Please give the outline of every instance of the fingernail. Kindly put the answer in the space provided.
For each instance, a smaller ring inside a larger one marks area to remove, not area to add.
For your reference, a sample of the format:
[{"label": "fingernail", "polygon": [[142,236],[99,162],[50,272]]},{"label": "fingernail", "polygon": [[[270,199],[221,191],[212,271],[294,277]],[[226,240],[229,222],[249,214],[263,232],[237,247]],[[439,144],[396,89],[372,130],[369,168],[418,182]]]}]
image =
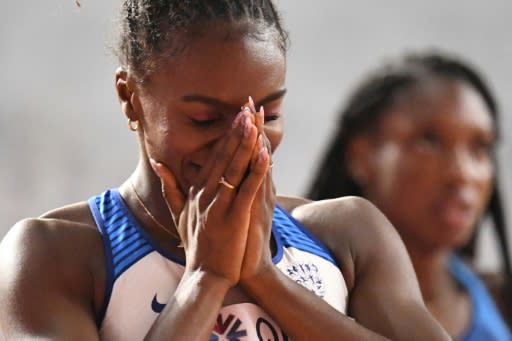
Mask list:
[{"label": "fingernail", "polygon": [[262,106],[260,106],[260,111],[259,111],[262,117],[264,117],[265,113],[264,111],[264,107]]},{"label": "fingernail", "polygon": [[258,157],[258,162],[261,163],[265,162],[267,157],[268,157],[268,152],[265,146],[264,146],[260,149]]},{"label": "fingernail", "polygon": [[244,111],[242,111],[238,113],[235,118],[232,124],[232,128],[234,128],[238,126],[241,120],[241,119],[243,116]]},{"label": "fingernail", "polygon": [[248,98],[251,111],[254,113],[256,112],[254,101],[253,102],[252,96],[249,96]]},{"label": "fingernail", "polygon": [[159,178],[160,177],[159,166],[157,162],[152,158],[150,158],[150,164],[153,170],[156,174]]}]

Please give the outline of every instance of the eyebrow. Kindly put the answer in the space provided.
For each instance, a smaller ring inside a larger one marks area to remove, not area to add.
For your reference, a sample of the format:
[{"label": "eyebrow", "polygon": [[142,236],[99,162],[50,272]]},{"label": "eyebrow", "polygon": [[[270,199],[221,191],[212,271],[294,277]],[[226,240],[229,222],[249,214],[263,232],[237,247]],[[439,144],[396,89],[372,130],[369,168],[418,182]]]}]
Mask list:
[{"label": "eyebrow", "polygon": [[[188,94],[183,96],[182,96],[181,100],[185,102],[198,102],[206,104],[211,106],[222,107],[232,107],[233,105],[229,103],[223,101],[216,98],[211,97],[198,94]],[[261,100],[256,104],[260,105],[264,105],[268,103],[276,100],[283,97],[286,93],[288,89],[282,89],[270,94]]]}]

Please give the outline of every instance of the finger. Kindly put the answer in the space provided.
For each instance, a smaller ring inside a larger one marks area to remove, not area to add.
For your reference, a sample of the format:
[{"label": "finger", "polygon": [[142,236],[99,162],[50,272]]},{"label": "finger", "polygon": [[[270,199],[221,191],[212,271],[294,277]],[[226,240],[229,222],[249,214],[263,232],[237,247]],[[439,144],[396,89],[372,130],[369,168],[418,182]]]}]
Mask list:
[{"label": "finger", "polygon": [[185,204],[185,197],[178,186],[177,181],[174,175],[167,167],[151,158],[150,163],[154,171],[159,177],[161,181],[162,189],[162,193],[164,198],[171,213],[174,223],[178,227],[179,217],[184,208]]},{"label": "finger", "polygon": [[256,113],[256,110],[254,102],[252,96],[249,96],[248,99],[248,104],[252,114]]},{"label": "finger", "polygon": [[264,133],[264,107],[262,106],[260,106],[260,110],[259,111],[255,113],[255,123],[258,129],[259,134],[260,133]]},{"label": "finger", "polygon": [[233,205],[233,212],[237,212],[239,210],[244,210],[250,208],[253,202],[257,192],[263,181],[268,169],[270,159],[268,150],[264,145],[259,148],[255,148],[254,154],[251,162],[250,169],[247,176],[241,184]]},{"label": "finger", "polygon": [[[252,151],[256,143],[257,137],[257,132],[253,122],[253,116],[249,113],[245,113],[242,123],[243,125],[243,134],[235,151],[225,151],[220,160],[217,162],[215,167],[211,170],[210,175],[205,186],[205,192],[204,196],[208,200],[215,196],[220,188],[218,186],[226,187],[222,189],[233,190],[231,186],[237,187],[240,183],[243,176],[249,165]],[[230,186],[226,186],[218,183],[222,179],[232,185]]]},{"label": "finger", "polygon": [[256,216],[260,216],[264,211],[262,210],[264,206],[265,201],[265,197],[267,193],[267,182],[268,176],[266,173],[263,177],[262,182],[257,191],[252,203],[251,208],[251,215]]},{"label": "finger", "polygon": [[232,128],[233,128],[239,124],[244,115],[242,114],[245,113],[251,113],[251,110],[247,104],[241,107],[241,111],[235,118],[232,124]]},{"label": "finger", "polygon": [[[255,217],[260,217],[261,221],[265,222],[265,233],[266,237],[270,239],[270,231],[272,224],[272,219],[276,202],[276,198],[272,179],[271,175],[269,171],[267,171],[262,182],[253,202],[251,209],[251,215]],[[266,240],[268,243],[268,239]]]},{"label": "finger", "polygon": [[270,201],[272,212],[274,208],[276,203],[277,198],[275,185],[272,176],[270,165],[270,163],[269,162],[269,167],[267,172],[266,175],[265,181],[266,187],[266,193]]},{"label": "finger", "polygon": [[271,228],[272,224],[272,220],[275,204],[275,197],[272,188],[270,177],[268,173],[264,177],[262,183],[259,188],[252,203],[251,210],[251,223],[256,223],[261,229],[262,225],[259,223],[266,223],[262,226],[264,227],[265,235],[270,236],[269,232]]},{"label": "finger", "polygon": [[264,115],[263,106],[261,106],[259,111],[256,111],[255,105],[252,97],[250,96],[249,95],[248,101],[249,102],[244,105],[244,107],[249,107],[249,110],[254,114],[255,120],[255,124],[257,128],[259,133],[263,133],[264,121]]},{"label": "finger", "polygon": [[[270,155],[271,157],[272,155],[272,148],[270,142],[267,137],[264,131],[265,116],[264,107],[260,105],[260,110],[256,112],[255,109],[253,100],[251,96],[249,96],[249,102],[244,105],[244,107],[245,107],[249,106],[254,114],[255,124],[258,130],[258,133],[263,134],[265,138],[264,140]],[[271,166],[272,164],[272,159],[270,162]]]},{"label": "finger", "polygon": [[[272,179],[270,164],[272,162],[270,153],[268,153],[269,158],[269,165],[265,175],[253,203],[253,208],[257,210],[263,207],[273,209],[275,201],[275,192]],[[261,142],[261,146],[266,147],[265,141],[265,136],[260,136]],[[252,162],[257,162],[254,158]],[[254,157],[257,157],[256,153]],[[268,152],[268,147],[266,151]]]},{"label": "finger", "polygon": [[264,146],[261,134],[257,138],[257,134],[255,126],[251,132],[251,136],[247,137],[240,145],[235,154],[232,161],[226,169],[218,187],[218,200],[227,204],[230,203],[236,194],[236,188],[232,188],[232,186],[237,187],[242,183],[250,170],[250,166],[254,161],[256,151],[259,151]]},{"label": "finger", "polygon": [[207,158],[202,166],[201,170],[198,175],[196,186],[199,188],[203,188],[217,160],[218,160],[220,151],[224,151],[229,149],[231,149],[227,147],[237,143],[233,139],[232,135],[236,135],[236,132],[234,128],[223,138],[221,142],[217,143],[214,150],[210,153],[209,153]]},{"label": "finger", "polygon": [[263,136],[264,145],[265,145],[268,151],[270,159],[269,167],[269,171],[271,171],[273,166],[273,161],[272,146],[269,139],[268,138],[266,134],[262,134]]},{"label": "finger", "polygon": [[220,163],[221,159],[228,158],[230,153],[234,153],[240,141],[241,136],[243,136],[244,128],[243,121],[249,110],[249,108],[245,111],[240,111],[232,122],[232,129],[223,137],[221,142],[217,143],[213,151],[209,155],[203,165],[198,177],[198,182],[195,184],[200,188],[204,187],[204,186],[211,174],[213,168]]},{"label": "finger", "polygon": [[233,128],[226,134],[222,143],[218,143],[202,170],[199,176],[200,180],[198,184],[198,188],[204,188],[205,190],[201,198],[201,207],[205,207],[202,204],[211,200],[216,193],[218,182],[223,174],[227,166],[232,159],[235,152],[245,135],[250,134],[250,127],[252,124],[251,114],[246,111],[241,111],[234,120],[238,123],[233,122]]}]

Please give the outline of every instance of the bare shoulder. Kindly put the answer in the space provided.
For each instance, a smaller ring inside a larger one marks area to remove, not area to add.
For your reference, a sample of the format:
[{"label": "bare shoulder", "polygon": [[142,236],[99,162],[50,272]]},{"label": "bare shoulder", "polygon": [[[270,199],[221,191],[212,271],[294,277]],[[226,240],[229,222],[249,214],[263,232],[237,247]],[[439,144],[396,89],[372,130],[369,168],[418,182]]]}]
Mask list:
[{"label": "bare shoulder", "polygon": [[1,245],[2,251],[5,247],[28,250],[24,252],[36,252],[41,249],[54,250],[49,254],[59,252],[63,249],[68,249],[71,243],[76,250],[72,253],[77,254],[77,245],[92,244],[96,243],[101,240],[101,236],[95,226],[92,216],[88,213],[83,204],[76,204],[51,211],[37,218],[32,218],[24,219],[15,224],[8,232],[3,239]]},{"label": "bare shoulder", "polygon": [[371,203],[367,200],[363,198],[352,196],[338,198],[318,201],[306,201],[300,202],[296,200],[297,205],[290,210],[292,216],[310,229],[319,236],[343,236],[347,237],[354,235],[353,237],[369,234],[374,235],[375,230],[388,229],[391,225],[379,210]]},{"label": "bare shoulder", "polygon": [[82,203],[75,206],[56,210],[37,218],[24,219],[14,225],[0,242],[0,306],[0,319],[9,317],[12,323],[11,328],[22,330],[36,330],[48,322],[48,313],[53,312],[54,316],[65,315],[65,311],[72,305],[77,307],[78,311],[86,312],[87,319],[92,321],[101,304],[106,282],[106,276],[102,237],[87,219],[75,219],[88,213]]},{"label": "bare shoulder", "polygon": [[364,198],[352,196],[318,201],[302,201],[295,199],[295,204],[290,211],[291,215],[312,232],[315,236],[321,240],[334,255],[341,268],[349,289],[355,285],[355,279],[357,270],[365,267],[381,255],[389,254],[392,249],[403,249],[401,253],[405,254],[405,249],[395,229],[387,219],[374,205]]},{"label": "bare shoulder", "polygon": [[101,261],[103,246],[101,235],[95,227],[92,218],[88,218],[84,204],[78,204],[49,212],[38,218],[32,218],[21,220],[10,229],[0,243],[0,262],[4,267],[10,264],[24,265],[20,268],[14,267],[12,271],[16,269],[32,269],[33,273],[45,272],[50,268],[58,267],[69,268],[91,267]]},{"label": "bare shoulder", "polygon": [[49,261],[54,262],[53,257],[68,254],[72,254],[74,259],[78,260],[90,250],[96,251],[102,244],[101,236],[95,226],[94,221],[86,203],[78,203],[50,211],[37,218],[30,218],[22,220],[13,226],[4,237],[0,245],[0,252],[7,252],[16,251],[13,253],[23,256],[21,259],[27,258],[32,262],[42,262]]},{"label": "bare shoulder", "polygon": [[310,203],[314,202],[310,200],[302,197],[296,196],[278,196],[277,200],[278,200],[279,205],[285,209],[286,211],[291,212],[296,208],[309,203]]},{"label": "bare shoulder", "polygon": [[40,218],[51,219],[56,219],[62,221],[62,223],[80,223],[85,225],[89,225],[91,228],[96,229],[95,226],[94,218],[93,218],[87,202],[79,202],[72,204],[54,209],[43,214]]}]

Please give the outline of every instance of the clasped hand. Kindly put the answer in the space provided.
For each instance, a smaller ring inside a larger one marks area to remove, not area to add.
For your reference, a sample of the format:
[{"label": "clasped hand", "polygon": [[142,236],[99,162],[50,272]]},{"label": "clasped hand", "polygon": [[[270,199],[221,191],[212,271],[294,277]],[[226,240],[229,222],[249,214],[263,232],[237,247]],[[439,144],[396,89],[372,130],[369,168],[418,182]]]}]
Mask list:
[{"label": "clasped hand", "polygon": [[187,194],[182,193],[175,177],[170,170],[161,163],[151,160],[152,166],[161,179],[163,196],[170,210],[185,250],[186,260],[186,271],[204,271],[225,280],[232,286],[254,278],[272,266],[271,254],[269,246],[272,219],[275,202],[275,193],[270,170],[271,159],[269,143],[263,129],[264,121],[263,107],[257,112],[251,98],[250,101],[235,118],[230,131],[217,142],[214,150],[200,172],[198,185],[192,186]]}]

